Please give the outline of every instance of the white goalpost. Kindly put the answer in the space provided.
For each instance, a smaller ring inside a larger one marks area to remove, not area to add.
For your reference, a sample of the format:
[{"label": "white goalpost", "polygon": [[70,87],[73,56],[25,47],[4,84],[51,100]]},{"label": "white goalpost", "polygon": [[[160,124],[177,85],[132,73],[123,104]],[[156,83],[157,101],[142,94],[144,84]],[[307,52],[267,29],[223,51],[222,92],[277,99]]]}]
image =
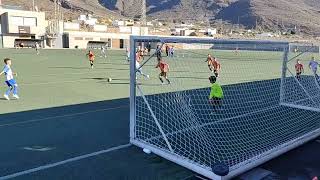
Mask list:
[{"label": "white goalpost", "polygon": [[[130,36],[130,142],[139,147],[149,150],[153,153],[211,179],[229,179],[236,176],[311,140],[320,135],[320,103],[318,99],[320,90],[318,81],[312,71],[308,69],[310,58],[318,55],[311,51],[299,52],[291,52],[289,43],[280,41],[236,40],[227,40],[207,38],[142,36]],[[211,86],[221,85],[223,96],[218,99],[210,99]],[[139,67],[136,66],[137,51],[142,47],[151,47],[150,55],[146,55],[140,58]],[[305,70],[300,77],[296,77],[295,64],[298,59],[304,64]],[[216,58],[222,69],[207,62],[208,55]],[[159,67],[159,61],[167,63],[169,70],[164,74]],[[147,79],[140,76],[140,70],[151,77]],[[209,77],[215,76],[215,83],[209,81]],[[167,56],[166,50],[172,52]]]}]

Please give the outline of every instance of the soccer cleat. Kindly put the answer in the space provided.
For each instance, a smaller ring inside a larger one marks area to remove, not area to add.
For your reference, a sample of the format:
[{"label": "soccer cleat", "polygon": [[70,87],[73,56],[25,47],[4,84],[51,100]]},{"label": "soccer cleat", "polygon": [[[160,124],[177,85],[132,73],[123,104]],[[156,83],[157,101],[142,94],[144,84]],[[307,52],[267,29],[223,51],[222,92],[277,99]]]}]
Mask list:
[{"label": "soccer cleat", "polygon": [[146,75],[147,79],[150,79],[150,76],[148,75]]},{"label": "soccer cleat", "polygon": [[12,96],[16,99],[19,99],[19,96],[16,94],[15,94]]},{"label": "soccer cleat", "polygon": [[4,93],[4,97],[6,100],[10,100],[9,96],[5,94]]},{"label": "soccer cleat", "polygon": [[164,85],[166,83],[162,82],[161,85]]}]

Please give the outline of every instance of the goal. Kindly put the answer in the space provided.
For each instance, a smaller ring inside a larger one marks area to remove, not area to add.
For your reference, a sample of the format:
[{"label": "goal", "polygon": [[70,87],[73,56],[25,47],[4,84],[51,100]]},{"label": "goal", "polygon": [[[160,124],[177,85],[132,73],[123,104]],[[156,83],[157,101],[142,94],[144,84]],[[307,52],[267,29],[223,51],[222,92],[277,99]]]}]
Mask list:
[{"label": "goal", "polygon": [[[130,42],[130,142],[138,147],[145,148],[162,157],[202,175],[212,179],[229,179],[284,153],[320,135],[319,112],[316,105],[311,100],[319,95],[316,83],[310,80],[310,72],[302,76],[302,80],[297,80],[290,64],[298,58],[296,52],[289,52],[289,42],[238,40],[224,40],[209,38],[140,36],[132,36]],[[212,76],[216,76],[217,84],[221,85],[223,97],[219,99],[209,100],[212,85],[208,79]],[[168,64],[169,68],[167,77],[171,82],[165,80],[157,65],[159,59]],[[138,67],[136,63],[136,52],[145,47],[151,48],[150,54],[140,58]],[[221,70],[215,65],[210,64],[206,61],[209,54],[217,59],[221,66]],[[173,47],[172,55],[165,51]],[[307,68],[307,60],[303,60],[304,64]],[[308,82],[313,84],[308,86]],[[305,71],[309,71],[306,67]]]}]

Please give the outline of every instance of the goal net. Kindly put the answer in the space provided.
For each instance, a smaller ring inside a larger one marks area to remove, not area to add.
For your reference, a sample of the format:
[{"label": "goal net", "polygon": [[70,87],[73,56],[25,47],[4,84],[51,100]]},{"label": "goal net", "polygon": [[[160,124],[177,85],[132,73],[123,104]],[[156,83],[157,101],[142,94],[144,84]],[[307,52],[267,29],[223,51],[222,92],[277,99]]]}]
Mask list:
[{"label": "goal net", "polygon": [[[308,109],[309,96],[316,96],[316,83],[309,80],[309,75],[303,75],[302,79],[306,81],[302,85],[308,93],[300,89],[301,84],[297,83],[288,71],[296,72],[288,67],[291,61],[295,60],[298,54],[289,52],[289,44],[285,42],[233,40],[223,40],[199,38],[175,37],[132,36],[130,47],[131,56],[130,87],[130,140],[132,144],[148,149],[154,153],[211,179],[229,179],[241,173],[304,143],[319,135],[319,113]],[[210,82],[208,78],[217,80]],[[291,106],[299,102],[299,106]],[[298,96],[293,95],[298,90]],[[314,84],[307,87],[309,82]]]},{"label": "goal net", "polygon": [[281,94],[281,104],[286,106],[298,108],[320,112],[320,81],[318,73],[319,64],[319,46],[313,44],[299,43],[290,44],[291,53],[288,60],[284,61],[283,78],[283,84]]}]

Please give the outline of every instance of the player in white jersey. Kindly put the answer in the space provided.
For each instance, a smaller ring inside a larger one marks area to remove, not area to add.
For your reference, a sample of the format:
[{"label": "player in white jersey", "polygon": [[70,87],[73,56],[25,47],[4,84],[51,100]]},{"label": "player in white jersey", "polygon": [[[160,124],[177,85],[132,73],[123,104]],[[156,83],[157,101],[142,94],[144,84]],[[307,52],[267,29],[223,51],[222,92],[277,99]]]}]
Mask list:
[{"label": "player in white jersey", "polygon": [[130,52],[129,48],[126,48],[126,59],[129,63],[130,59]]},{"label": "player in white jersey", "polygon": [[35,43],[35,49],[38,56],[40,53],[39,48],[40,50],[40,46],[38,42]]},{"label": "player in white jersey", "polygon": [[5,99],[10,100],[9,96],[11,92],[12,90],[13,92],[13,97],[17,99],[19,99],[18,92],[18,85],[14,79],[13,75],[17,75],[15,72],[14,74],[11,68],[11,63],[12,65],[11,59],[7,58],[5,58],[4,61],[5,65],[3,69],[0,73],[0,75],[4,74],[6,78],[6,79],[5,83],[7,84],[9,88],[4,95]]},{"label": "player in white jersey", "polygon": [[[142,67],[140,67],[140,64],[138,58],[136,61],[136,69],[138,73],[148,79],[150,78],[150,76],[144,73],[143,74]],[[136,78],[137,80],[137,75]]]},{"label": "player in white jersey", "polygon": [[107,52],[107,47],[105,46],[101,46],[101,50],[100,57],[101,57],[107,58],[107,53],[106,50]]}]

